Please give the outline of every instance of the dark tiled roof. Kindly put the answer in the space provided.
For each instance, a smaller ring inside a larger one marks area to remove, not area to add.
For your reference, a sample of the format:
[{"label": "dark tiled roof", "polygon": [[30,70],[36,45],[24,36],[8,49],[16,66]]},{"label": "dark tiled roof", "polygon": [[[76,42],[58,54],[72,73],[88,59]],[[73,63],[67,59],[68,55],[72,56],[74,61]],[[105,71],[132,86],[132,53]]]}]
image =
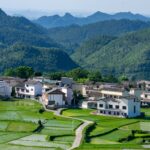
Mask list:
[{"label": "dark tiled roof", "polygon": [[112,88],[108,87],[105,87],[101,89],[101,91],[104,90],[109,91],[111,91],[118,92],[116,91],[120,92],[127,91],[123,88],[119,88],[113,87]]},{"label": "dark tiled roof", "polygon": [[59,89],[53,89],[48,91],[45,93],[50,94],[61,94],[63,95],[66,94]]},{"label": "dark tiled roof", "polygon": [[33,85],[41,82],[33,80],[29,80],[25,82],[27,83],[25,84],[31,84]]},{"label": "dark tiled roof", "polygon": [[25,83],[20,83],[16,85],[16,88],[24,88],[25,87]]}]

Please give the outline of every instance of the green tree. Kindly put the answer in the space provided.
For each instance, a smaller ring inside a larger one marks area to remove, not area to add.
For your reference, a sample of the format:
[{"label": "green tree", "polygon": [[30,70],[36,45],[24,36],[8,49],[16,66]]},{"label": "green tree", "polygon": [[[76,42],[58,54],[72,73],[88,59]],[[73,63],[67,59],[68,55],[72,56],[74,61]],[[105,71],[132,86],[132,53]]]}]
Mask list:
[{"label": "green tree", "polygon": [[11,68],[7,69],[6,69],[4,73],[4,76],[13,76],[13,77],[17,76],[16,71],[15,69]]},{"label": "green tree", "polygon": [[15,69],[11,68],[6,70],[4,74],[4,75],[9,76],[16,77],[25,78],[26,79],[34,75],[34,71],[33,68],[26,66],[19,66],[21,67],[13,68]]},{"label": "green tree", "polygon": [[80,68],[75,68],[77,69],[74,69],[66,73],[68,74],[65,74],[69,77],[71,77],[76,81],[81,78],[87,78],[89,73],[88,71]]},{"label": "green tree", "polygon": [[74,92],[73,90],[73,102],[72,100],[73,105],[78,105],[81,99],[82,101],[84,98],[80,91],[75,90]]},{"label": "green tree", "polygon": [[48,77],[52,80],[61,80],[61,77],[65,76],[65,72],[52,72],[48,74]]},{"label": "green tree", "polygon": [[98,71],[94,72],[90,72],[88,76],[89,80],[92,81],[96,82],[100,82],[102,79],[101,73]]},{"label": "green tree", "polygon": [[21,66],[17,68],[16,69],[16,73],[18,77],[23,78],[28,78],[32,76],[33,76],[34,72],[33,68],[31,67],[25,66]]},{"label": "green tree", "polygon": [[121,82],[124,81],[128,81],[129,80],[127,76],[123,75],[122,74],[119,78],[120,83]]},{"label": "green tree", "polygon": [[118,82],[118,79],[112,75],[110,75],[103,78],[104,83],[105,82],[110,82],[114,83]]}]

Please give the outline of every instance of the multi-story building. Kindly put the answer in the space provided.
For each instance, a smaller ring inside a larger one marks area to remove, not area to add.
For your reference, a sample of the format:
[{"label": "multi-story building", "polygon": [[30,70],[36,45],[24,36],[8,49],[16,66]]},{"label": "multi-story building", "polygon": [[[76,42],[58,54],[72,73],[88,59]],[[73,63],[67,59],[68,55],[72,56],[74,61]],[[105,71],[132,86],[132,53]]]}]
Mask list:
[{"label": "multi-story building", "polygon": [[51,108],[59,107],[63,107],[66,103],[65,93],[60,90],[62,89],[55,88],[53,89],[48,91],[44,93],[43,92],[42,99],[43,103],[47,106]]},{"label": "multi-story building", "polygon": [[97,113],[102,115],[106,115],[122,117],[135,117],[140,116],[140,99],[139,101],[136,97],[132,96],[121,96],[123,97],[115,98],[101,98],[97,103]]},{"label": "multi-story building", "polygon": [[41,96],[42,94],[42,83],[38,82],[40,81],[28,80],[30,81],[27,81],[21,84],[18,84],[15,88],[16,97],[21,98],[29,98],[33,99],[37,97],[37,96]]},{"label": "multi-story building", "polygon": [[143,81],[138,81],[137,83],[138,89],[139,87],[142,91],[141,96],[141,105],[144,106],[150,106],[150,81],[149,81],[141,80]]}]

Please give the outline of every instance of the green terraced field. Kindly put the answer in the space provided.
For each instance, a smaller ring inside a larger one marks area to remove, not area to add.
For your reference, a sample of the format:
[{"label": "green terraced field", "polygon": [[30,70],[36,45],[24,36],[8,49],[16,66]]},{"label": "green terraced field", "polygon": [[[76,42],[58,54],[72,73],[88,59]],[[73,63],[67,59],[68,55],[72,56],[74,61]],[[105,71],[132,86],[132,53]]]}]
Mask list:
[{"label": "green terraced field", "polygon": [[[95,125],[90,128],[85,133],[85,137],[84,142],[79,149],[99,150],[102,149],[119,150],[127,148],[135,149],[139,148],[139,149],[143,148],[144,149],[141,144],[142,142],[142,137],[131,139],[128,141],[124,140],[125,139],[132,135],[132,130],[138,130],[149,131],[150,127],[150,122],[147,118],[149,115],[150,110],[144,109],[141,110],[146,113],[146,119],[142,118],[143,119],[128,119],[105,116],[94,115],[93,112],[95,110],[77,109],[69,109],[63,111],[63,115],[68,116],[85,119],[87,120],[94,121]],[[123,141],[119,143],[119,141],[123,139]]]},{"label": "green terraced field", "polygon": [[[55,150],[61,150],[61,149],[65,150],[71,147],[72,143],[74,139],[75,130],[81,123],[81,121],[63,118],[55,116],[52,112],[47,112],[39,113],[39,111],[42,107],[42,105],[35,101],[31,100],[25,100],[13,99],[10,101],[1,101],[0,99],[0,149],[7,150],[48,150],[46,149]],[[44,127],[39,130],[35,132],[35,131],[39,126],[38,122],[40,119],[43,123]]]}]

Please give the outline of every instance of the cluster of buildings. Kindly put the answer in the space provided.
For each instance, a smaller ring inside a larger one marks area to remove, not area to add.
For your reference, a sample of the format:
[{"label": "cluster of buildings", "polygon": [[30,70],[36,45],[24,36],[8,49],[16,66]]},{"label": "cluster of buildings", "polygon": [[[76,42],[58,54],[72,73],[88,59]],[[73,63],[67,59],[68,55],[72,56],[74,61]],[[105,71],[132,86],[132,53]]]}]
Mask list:
[{"label": "cluster of buildings", "polygon": [[127,82],[123,84],[105,83],[98,83],[94,84],[90,83],[86,84],[79,84],[74,82],[72,78],[63,77],[60,81],[52,80],[42,77],[36,77],[32,79],[26,80],[18,78],[8,77],[0,77],[0,97],[10,98],[12,95],[18,98],[29,99],[36,99],[42,102],[48,108],[53,109],[61,107],[72,107],[74,98],[73,95],[73,91],[79,91],[85,98],[80,102],[79,107],[86,109],[95,109],[97,114],[103,115],[107,115],[121,117],[136,117],[142,115],[140,110],[141,106],[150,106],[150,81],[139,81],[131,88],[130,84]]}]

